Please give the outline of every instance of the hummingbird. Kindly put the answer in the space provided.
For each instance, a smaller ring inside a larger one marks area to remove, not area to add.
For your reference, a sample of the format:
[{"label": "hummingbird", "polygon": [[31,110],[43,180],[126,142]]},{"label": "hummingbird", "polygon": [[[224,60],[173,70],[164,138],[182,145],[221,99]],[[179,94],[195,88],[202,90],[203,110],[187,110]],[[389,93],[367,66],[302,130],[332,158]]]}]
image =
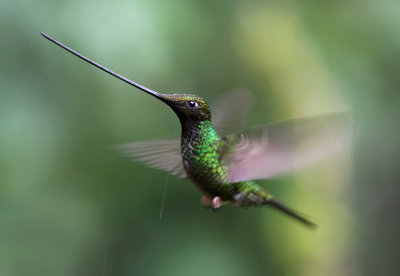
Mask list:
[{"label": "hummingbird", "polygon": [[276,177],[320,160],[341,150],[348,145],[351,139],[352,125],[350,116],[345,112],[334,113],[282,121],[254,127],[238,132],[230,132],[237,121],[242,120],[248,108],[251,97],[248,92],[237,91],[223,97],[213,119],[210,107],[202,97],[190,94],[166,94],[157,92],[116,73],[66,46],[42,32],[42,36],[76,56],[119,79],[149,94],[169,106],[179,119],[181,126],[181,138],[167,140],[130,143],[116,146],[121,152],[153,168],[160,169],[182,178],[187,178],[202,192],[201,203],[205,206],[216,210],[228,202],[241,207],[262,206],[270,206],[286,214],[309,227],[316,227],[315,223],[282,203],[255,182],[255,180]]}]

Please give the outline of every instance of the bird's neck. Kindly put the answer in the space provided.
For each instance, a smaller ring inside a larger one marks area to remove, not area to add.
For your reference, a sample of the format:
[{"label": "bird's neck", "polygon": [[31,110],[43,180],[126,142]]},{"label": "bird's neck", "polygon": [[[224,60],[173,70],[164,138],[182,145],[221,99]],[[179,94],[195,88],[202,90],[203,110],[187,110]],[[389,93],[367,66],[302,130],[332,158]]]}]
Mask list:
[{"label": "bird's neck", "polygon": [[210,120],[196,121],[186,120],[181,122],[182,128],[182,144],[191,144],[195,143],[198,144],[202,141],[206,141],[213,142],[220,139],[220,138],[217,132],[214,128]]}]

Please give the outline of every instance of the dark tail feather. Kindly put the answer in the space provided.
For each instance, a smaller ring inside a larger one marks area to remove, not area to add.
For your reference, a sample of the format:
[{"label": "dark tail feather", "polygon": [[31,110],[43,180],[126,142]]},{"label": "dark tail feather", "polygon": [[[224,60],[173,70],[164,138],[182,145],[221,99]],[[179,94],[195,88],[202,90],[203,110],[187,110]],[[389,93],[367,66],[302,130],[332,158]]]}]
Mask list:
[{"label": "dark tail feather", "polygon": [[304,217],[300,215],[294,211],[286,207],[274,198],[271,198],[264,204],[269,205],[270,205],[276,208],[290,216],[296,219],[307,226],[312,228],[316,228],[317,226],[317,225]]}]

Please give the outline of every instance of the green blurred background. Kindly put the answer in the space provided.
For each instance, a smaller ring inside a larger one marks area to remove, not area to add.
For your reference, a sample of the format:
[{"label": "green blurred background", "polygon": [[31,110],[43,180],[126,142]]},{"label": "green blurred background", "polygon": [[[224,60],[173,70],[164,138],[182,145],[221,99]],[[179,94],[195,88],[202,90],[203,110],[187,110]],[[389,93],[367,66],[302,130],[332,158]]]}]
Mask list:
[{"label": "green blurred background", "polygon": [[[328,275],[399,275],[400,221],[399,217],[400,101],[400,1],[160,1],[91,1],[28,1],[2,0],[0,4],[0,92],[0,275]],[[301,172],[277,179],[261,181],[262,185],[284,202],[314,218],[320,226],[315,232],[267,208],[243,209],[226,207],[216,214],[200,207],[200,193],[189,182],[129,161],[106,147],[111,144],[179,136],[180,126],[174,114],[162,103],[81,61],[42,38],[39,31],[44,32],[108,67],[152,89],[164,92],[182,92],[199,94],[211,102],[223,92],[244,86],[254,92],[255,104],[247,126],[293,117],[343,110],[351,110],[358,121],[353,150]],[[162,208],[164,190],[166,202]]]}]

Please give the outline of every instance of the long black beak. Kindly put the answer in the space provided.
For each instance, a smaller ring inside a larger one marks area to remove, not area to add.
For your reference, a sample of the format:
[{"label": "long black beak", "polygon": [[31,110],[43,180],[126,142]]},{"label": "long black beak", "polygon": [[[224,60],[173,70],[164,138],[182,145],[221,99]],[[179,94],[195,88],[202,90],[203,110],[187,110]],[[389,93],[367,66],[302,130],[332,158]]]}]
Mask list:
[{"label": "long black beak", "polygon": [[168,102],[164,95],[164,94],[154,91],[123,76],[116,73],[109,69],[90,59],[77,52],[63,44],[54,39],[46,34],[42,32],[40,34],[47,39],[76,56],[85,61],[104,71],[109,74],[145,92],[165,102]]}]

